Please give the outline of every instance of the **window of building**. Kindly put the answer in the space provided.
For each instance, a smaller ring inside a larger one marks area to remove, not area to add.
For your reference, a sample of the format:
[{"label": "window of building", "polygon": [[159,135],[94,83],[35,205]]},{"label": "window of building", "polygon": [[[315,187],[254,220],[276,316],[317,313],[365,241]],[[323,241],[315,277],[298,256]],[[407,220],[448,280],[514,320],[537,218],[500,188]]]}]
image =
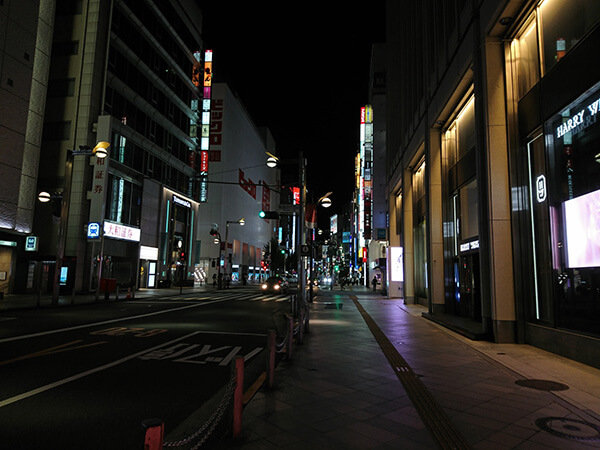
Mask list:
[{"label": "window of building", "polygon": [[589,32],[600,19],[600,1],[596,0],[544,0],[538,8],[541,26],[544,73],[548,72],[560,59],[577,44],[585,34]]},{"label": "window of building", "polygon": [[71,121],[63,121],[59,122],[48,122],[44,123],[43,134],[43,140],[48,141],[54,141],[69,140],[71,133]]},{"label": "window of building", "polygon": [[52,46],[52,57],[60,56],[64,56],[77,55],[79,48],[79,41],[67,41],[65,42],[54,42]]},{"label": "window of building", "polygon": [[82,14],[82,10],[83,0],[58,0],[56,3],[56,16],[66,16],[77,15]]},{"label": "window of building", "polygon": [[513,68],[513,72],[516,78],[516,96],[519,100],[538,82],[540,78],[559,62],[600,20],[600,0],[543,0],[512,42],[510,52]]},{"label": "window of building", "polygon": [[141,196],[142,190],[140,186],[117,175],[110,173],[107,188],[107,198],[106,219],[119,223],[140,227]]},{"label": "window of building", "polygon": [[416,298],[428,299],[427,261],[427,227],[425,209],[426,211],[426,190],[425,181],[426,167],[424,159],[415,170],[412,177],[413,197],[413,234],[414,256],[415,294]]},{"label": "window of building", "polygon": [[510,50],[513,67],[513,71],[516,76],[516,93],[517,99],[521,98],[539,81],[540,73],[538,45],[536,21],[532,20],[529,24],[525,26],[522,32],[512,41]]},{"label": "window of building", "polygon": [[600,126],[600,82],[545,123],[544,132],[549,164],[546,194],[541,191],[545,184],[536,183],[532,188],[532,198],[538,202],[548,202],[549,228],[551,236],[552,264],[546,264],[556,286],[558,297],[556,324],[562,327],[597,334],[600,329],[600,226]]},{"label": "window of building", "polygon": [[65,79],[53,79],[49,80],[47,92],[47,97],[73,97],[75,88],[75,78],[67,78]]}]

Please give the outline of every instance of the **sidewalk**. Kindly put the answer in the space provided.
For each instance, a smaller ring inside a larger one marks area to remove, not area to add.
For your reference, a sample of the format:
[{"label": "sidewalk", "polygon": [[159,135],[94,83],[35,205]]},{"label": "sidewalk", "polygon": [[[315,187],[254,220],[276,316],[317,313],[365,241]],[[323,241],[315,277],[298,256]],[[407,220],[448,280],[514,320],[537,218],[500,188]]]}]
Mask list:
[{"label": "sidewalk", "polygon": [[219,445],[219,449],[380,449],[472,448],[479,449],[581,449],[600,448],[600,371],[527,345],[499,344],[471,341],[420,316],[427,309],[416,305],[404,305],[402,300],[390,300],[356,285],[349,290],[320,291],[310,307],[310,331],[304,338],[304,344],[295,346],[292,360],[280,362],[275,375],[275,387],[270,390],[262,388],[244,410],[242,438],[237,442],[225,441]]}]

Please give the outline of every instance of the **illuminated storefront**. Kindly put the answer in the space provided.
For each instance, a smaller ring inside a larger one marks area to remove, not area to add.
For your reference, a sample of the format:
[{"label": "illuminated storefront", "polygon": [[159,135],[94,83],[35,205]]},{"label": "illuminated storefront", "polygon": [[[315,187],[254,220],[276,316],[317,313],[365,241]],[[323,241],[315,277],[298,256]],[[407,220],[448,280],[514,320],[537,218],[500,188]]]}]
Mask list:
[{"label": "illuminated storefront", "polygon": [[547,0],[539,3],[530,15],[516,30],[507,54],[507,65],[511,82],[508,86],[508,95],[515,104],[516,121],[515,138],[512,144],[513,174],[512,193],[515,242],[515,270],[523,275],[516,280],[517,304],[521,318],[518,332],[522,341],[598,366],[598,343],[592,339],[600,337],[600,137],[600,82],[600,71],[590,66],[589,57],[596,54],[600,39],[600,2],[581,0],[569,3],[559,0]]}]

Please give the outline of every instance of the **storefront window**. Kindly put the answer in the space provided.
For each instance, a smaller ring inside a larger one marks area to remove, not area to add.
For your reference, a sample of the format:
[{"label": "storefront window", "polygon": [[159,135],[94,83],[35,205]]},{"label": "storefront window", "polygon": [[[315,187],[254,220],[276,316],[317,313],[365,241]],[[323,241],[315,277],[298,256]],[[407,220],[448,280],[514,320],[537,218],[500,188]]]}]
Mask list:
[{"label": "storefront window", "polygon": [[544,73],[548,72],[567,52],[573,48],[586,33],[591,30],[600,18],[600,1],[596,0],[545,0],[540,5],[539,9],[542,40]]},{"label": "storefront window", "polygon": [[106,219],[119,223],[140,227],[141,205],[141,186],[130,182],[113,174],[109,174],[106,215]]},{"label": "storefront window", "polygon": [[425,183],[425,172],[426,168],[424,160],[415,171],[413,175],[413,223],[414,245],[415,279],[415,295],[419,298],[428,298],[427,263],[427,245],[425,209],[426,198]]},{"label": "storefront window", "polygon": [[515,39],[511,42],[511,57],[513,64],[513,69],[516,74],[516,93],[518,99],[522,98],[539,80],[539,61],[538,44],[536,23],[534,19],[532,22],[524,27],[524,31]]},{"label": "storefront window", "polygon": [[468,151],[475,147],[476,143],[474,97],[473,95],[459,114],[456,121],[458,125],[457,141],[458,159],[459,160],[466,155]]},{"label": "storefront window", "polygon": [[462,240],[469,239],[478,236],[478,200],[477,181],[475,179],[460,189],[460,236]]},{"label": "storefront window", "polygon": [[557,326],[598,334],[600,329],[600,123],[600,82],[545,124],[545,136],[548,147],[550,170],[553,175],[550,180],[551,208],[556,211],[556,220],[551,223],[553,250],[553,265],[556,272],[555,280],[558,296],[558,309]]}]

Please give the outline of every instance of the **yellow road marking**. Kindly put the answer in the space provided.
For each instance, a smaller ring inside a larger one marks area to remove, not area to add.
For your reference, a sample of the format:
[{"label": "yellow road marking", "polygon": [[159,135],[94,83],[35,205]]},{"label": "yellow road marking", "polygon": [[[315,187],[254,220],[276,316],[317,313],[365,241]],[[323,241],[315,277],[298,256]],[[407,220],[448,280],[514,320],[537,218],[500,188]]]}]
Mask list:
[{"label": "yellow road marking", "polygon": [[108,341],[103,341],[87,344],[66,348],[65,347],[82,342],[82,340],[77,340],[36,352],[21,356],[11,359],[3,361],[0,361],[0,366],[7,365],[11,363],[27,359],[53,354],[94,346],[106,343]]}]

